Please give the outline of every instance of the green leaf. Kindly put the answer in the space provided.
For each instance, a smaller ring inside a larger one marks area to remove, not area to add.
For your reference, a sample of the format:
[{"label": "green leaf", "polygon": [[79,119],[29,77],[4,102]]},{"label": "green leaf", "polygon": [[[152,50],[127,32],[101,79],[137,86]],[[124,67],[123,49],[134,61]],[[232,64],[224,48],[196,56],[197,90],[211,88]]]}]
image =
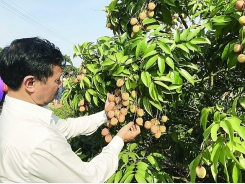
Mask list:
[{"label": "green leaf", "polygon": [[137,169],[142,170],[146,170],[147,169],[149,165],[147,163],[140,161],[137,163]]},{"label": "green leaf", "polygon": [[165,88],[169,91],[170,90],[169,87],[170,86],[168,86],[162,82],[160,81],[154,81],[154,83],[159,85]]},{"label": "green leaf", "polygon": [[155,101],[149,100],[152,105],[161,111],[162,111],[162,106],[160,102],[159,101]]},{"label": "green leaf", "polygon": [[191,68],[195,70],[198,70],[198,66],[190,62],[182,61],[180,62],[180,66]]},{"label": "green leaf", "polygon": [[149,87],[151,83],[151,78],[149,73],[147,72],[142,72],[141,75],[141,79],[145,86]]},{"label": "green leaf", "polygon": [[98,104],[98,97],[97,96],[93,96],[93,101],[96,106],[100,106]]},{"label": "green leaf", "polygon": [[124,66],[120,66],[120,68],[119,66],[115,72],[113,72],[113,75],[117,75],[122,73],[124,71],[125,67]]},{"label": "green leaf", "polygon": [[149,52],[144,55],[142,59],[144,59],[150,56],[157,54],[157,51],[153,50],[154,51]]},{"label": "green leaf", "polygon": [[239,98],[240,97],[236,97],[234,101],[233,100],[232,109],[232,115],[235,116],[237,115],[236,110],[237,102]]},{"label": "green leaf", "polygon": [[131,58],[129,59],[125,62],[125,65],[128,65],[134,62],[135,61]]},{"label": "green leaf", "polygon": [[134,163],[129,166],[127,166],[125,173],[130,172],[128,171],[133,171],[135,168],[135,164]]},{"label": "green leaf", "polygon": [[163,74],[165,70],[165,65],[164,58],[162,56],[158,56],[158,68],[160,72],[160,74]]},{"label": "green leaf", "polygon": [[135,163],[137,159],[138,158],[135,158],[139,156],[135,153],[131,152],[129,152],[128,155],[132,158]]},{"label": "green leaf", "polygon": [[167,57],[166,56],[165,61],[174,71],[174,63],[172,59],[173,58]]},{"label": "green leaf", "polygon": [[211,155],[211,159],[213,162],[213,164],[211,166],[211,171],[214,179],[217,183],[218,166],[218,161],[220,153],[220,151],[222,147],[220,143],[220,141],[218,141],[215,145],[212,151]]},{"label": "green leaf", "polygon": [[79,55],[80,54],[77,47],[75,46],[77,45],[73,45],[73,50],[76,55]]},{"label": "green leaf", "polygon": [[136,148],[137,144],[138,143],[131,143],[129,147],[129,151],[131,152]]},{"label": "green leaf", "polygon": [[180,32],[177,28],[177,30],[175,30],[174,35],[174,39],[176,43],[179,43],[180,41]]},{"label": "green leaf", "polygon": [[171,84],[169,87],[168,85],[169,89],[169,90],[173,90],[181,88],[183,86],[180,84]]},{"label": "green leaf", "polygon": [[233,67],[237,64],[238,60],[237,59],[237,54],[233,52],[231,52],[227,55],[229,56],[227,60],[227,64],[229,69]]},{"label": "green leaf", "polygon": [[178,44],[175,46],[186,52],[189,53],[189,51],[185,44],[184,43],[182,44]]},{"label": "green leaf", "polygon": [[190,31],[187,37],[187,41],[189,41],[195,37],[196,37],[198,33],[199,33],[201,29],[199,28],[195,29],[194,31]]},{"label": "green leaf", "polygon": [[217,132],[220,126],[220,125],[216,123],[217,124],[213,124],[215,125],[211,128],[211,137],[213,141],[216,141],[217,139]]},{"label": "green leaf", "polygon": [[91,97],[88,91],[85,92],[85,97],[88,102],[91,102]]},{"label": "green leaf", "polygon": [[200,51],[200,47],[196,45],[191,43],[192,42],[186,42],[186,45],[189,50],[196,51]]},{"label": "green leaf", "polygon": [[211,42],[206,38],[195,38],[190,41],[192,44],[211,44]]},{"label": "green leaf", "polygon": [[187,37],[189,33],[190,29],[189,28],[184,30],[183,31],[180,35],[180,40],[182,41],[186,41]]},{"label": "green leaf", "polygon": [[226,121],[229,121],[232,127],[239,135],[239,137],[240,135],[242,139],[245,140],[245,127],[241,126],[240,127],[241,120],[239,118],[235,117],[229,117],[231,118],[227,118]]},{"label": "green leaf", "polygon": [[156,43],[148,43],[147,47],[144,54],[146,54],[154,50],[155,50],[156,47]]},{"label": "green leaf", "polygon": [[152,116],[152,110],[149,100],[145,95],[143,98],[143,102],[144,108],[148,113],[149,114]]},{"label": "green leaf", "polygon": [[150,83],[149,88],[149,93],[152,99],[158,101],[157,94],[157,90],[154,83]]},{"label": "green leaf", "polygon": [[91,87],[91,83],[89,79],[87,78],[89,77],[84,76],[83,80],[85,84],[87,84],[88,87]]},{"label": "green leaf", "polygon": [[224,62],[225,58],[226,60],[229,55],[230,50],[231,52],[232,47],[230,41],[225,47],[222,53],[221,58]]},{"label": "green leaf", "polygon": [[128,175],[129,176],[125,179],[124,183],[131,183],[132,180],[134,176],[134,174],[132,174]]},{"label": "green leaf", "polygon": [[115,62],[111,60],[108,59],[104,61],[100,64],[103,66],[109,66],[113,64],[115,64]]},{"label": "green leaf", "polygon": [[234,19],[233,18],[227,15],[220,15],[222,16],[217,16],[212,18],[211,20],[214,22],[219,23],[230,22]]},{"label": "green leaf", "polygon": [[206,129],[207,122],[208,118],[208,115],[211,111],[211,109],[207,108],[203,108],[201,113],[201,117],[200,124],[205,132]]},{"label": "green leaf", "polygon": [[233,141],[234,133],[232,132],[234,132],[232,127],[229,121],[221,121],[220,123],[220,127],[223,128],[224,131],[228,134],[231,141],[232,143]]},{"label": "green leaf", "polygon": [[155,22],[157,21],[153,18],[145,18],[142,22],[143,25],[150,24],[154,22]]},{"label": "green leaf", "polygon": [[157,162],[153,156],[151,155],[150,154],[147,158],[149,162],[150,162],[152,166],[154,166],[157,171],[161,170],[160,169],[160,168]]},{"label": "green leaf", "polygon": [[232,170],[232,175],[233,183],[240,183],[241,173],[240,174],[240,169],[237,164],[234,164]]},{"label": "green leaf", "polygon": [[241,97],[239,100],[240,105],[245,109],[245,97]]},{"label": "green leaf", "polygon": [[201,157],[201,155],[199,155],[190,163],[189,167],[191,180],[190,182],[193,183],[195,183],[196,177],[196,171],[195,170],[196,168],[199,164]]},{"label": "green leaf", "polygon": [[126,164],[128,163],[128,154],[123,154],[122,157],[123,162]]},{"label": "green leaf", "polygon": [[91,71],[94,75],[98,70],[97,69],[96,70],[94,66],[96,65],[92,64],[87,64],[86,66],[90,72]]},{"label": "green leaf", "polygon": [[107,181],[107,183],[113,183],[116,173],[114,173]]},{"label": "green leaf", "polygon": [[118,171],[115,176],[114,183],[118,183],[122,177],[122,171]]},{"label": "green leaf", "polygon": [[160,42],[159,40],[158,45],[161,49],[162,51],[170,55],[172,54],[170,49],[168,45],[163,42]]},{"label": "green leaf", "polygon": [[227,168],[227,164],[226,163],[227,157],[224,151],[224,149],[222,146],[219,158],[220,163],[224,166],[224,172],[226,175],[226,179],[228,183],[230,183],[230,179],[229,174]]},{"label": "green leaf", "polygon": [[173,79],[167,76],[163,76],[159,77],[154,77],[153,79],[157,81],[164,81],[174,83]]},{"label": "green leaf", "polygon": [[242,165],[240,163],[236,158],[233,153],[227,145],[223,148],[225,148],[224,151],[225,149],[225,154],[235,161],[237,165],[238,165],[243,169],[245,169],[245,167]]},{"label": "green leaf", "polygon": [[136,173],[135,176],[136,181],[139,183],[147,183],[146,180],[145,180],[143,175],[139,173]]},{"label": "green leaf", "polygon": [[158,58],[158,56],[156,55],[154,56],[148,60],[146,64],[145,63],[145,68],[146,70],[149,69],[153,64],[154,66],[154,64]]},{"label": "green leaf", "polygon": [[180,67],[179,72],[187,81],[189,81],[194,87],[194,78],[185,70],[181,68]]},{"label": "green leaf", "polygon": [[140,54],[141,49],[143,42],[142,41],[138,44],[137,44],[135,56],[137,57],[135,59],[137,60]]},{"label": "green leaf", "polygon": [[[126,172],[120,181],[120,183],[123,183],[126,179],[127,177],[133,173],[133,171],[129,171],[127,172]],[[111,183],[112,183],[112,182],[111,181]]]}]

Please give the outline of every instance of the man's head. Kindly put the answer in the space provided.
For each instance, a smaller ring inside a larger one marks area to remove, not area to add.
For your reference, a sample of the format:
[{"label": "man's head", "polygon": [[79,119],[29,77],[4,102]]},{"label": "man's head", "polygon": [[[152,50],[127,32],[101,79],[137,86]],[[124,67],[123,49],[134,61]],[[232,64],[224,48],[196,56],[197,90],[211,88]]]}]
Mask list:
[{"label": "man's head", "polygon": [[59,78],[62,72],[61,68],[64,61],[63,56],[60,50],[53,44],[46,40],[35,37],[33,38],[26,38],[14,40],[11,44],[3,49],[0,53],[0,75],[3,80],[7,85],[9,89],[9,94],[15,94],[21,93],[20,96],[25,96],[24,98],[30,97],[28,101],[30,101],[39,105],[44,105],[52,101],[60,85],[60,81]]}]

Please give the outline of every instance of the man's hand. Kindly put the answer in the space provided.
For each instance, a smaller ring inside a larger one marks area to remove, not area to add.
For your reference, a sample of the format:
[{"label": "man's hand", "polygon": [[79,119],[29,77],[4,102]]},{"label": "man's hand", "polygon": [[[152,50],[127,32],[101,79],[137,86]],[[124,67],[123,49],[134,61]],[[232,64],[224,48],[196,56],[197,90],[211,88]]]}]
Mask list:
[{"label": "man's hand", "polygon": [[140,128],[139,126],[134,124],[133,122],[129,122],[129,123],[121,128],[117,134],[117,136],[118,136],[122,138],[124,142],[128,142],[129,141],[134,140],[134,139],[141,131],[140,132]]}]

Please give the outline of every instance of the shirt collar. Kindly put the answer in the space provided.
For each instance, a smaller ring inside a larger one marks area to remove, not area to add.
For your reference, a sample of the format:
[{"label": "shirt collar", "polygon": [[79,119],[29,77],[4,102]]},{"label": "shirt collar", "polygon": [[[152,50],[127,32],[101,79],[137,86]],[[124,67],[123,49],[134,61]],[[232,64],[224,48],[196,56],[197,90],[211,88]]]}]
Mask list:
[{"label": "shirt collar", "polygon": [[47,122],[45,123],[50,124],[52,113],[52,111],[43,107],[25,101],[10,97],[7,95],[6,94],[4,105],[5,106],[8,108],[10,108],[12,110],[17,111],[30,117],[30,116],[41,120],[42,121]]}]

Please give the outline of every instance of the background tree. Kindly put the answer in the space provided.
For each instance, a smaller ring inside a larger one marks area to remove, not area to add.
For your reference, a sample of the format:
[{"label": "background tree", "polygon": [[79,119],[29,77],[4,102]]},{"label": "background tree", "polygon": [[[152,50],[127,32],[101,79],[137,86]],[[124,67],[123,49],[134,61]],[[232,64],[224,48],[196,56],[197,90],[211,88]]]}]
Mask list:
[{"label": "background tree", "polygon": [[[130,121],[134,121],[142,126],[142,134],[132,143],[128,143],[120,155],[119,169],[107,182],[195,182],[197,178],[203,182],[244,182],[244,176],[245,163],[244,156],[245,152],[244,103],[244,81],[243,52],[244,36],[242,15],[244,10],[243,1],[230,1],[226,0],[214,1],[210,0],[202,1],[193,0],[189,1],[158,0],[152,1],[141,0],[137,1],[123,0],[119,1],[113,0],[105,9],[107,19],[106,26],[114,31],[114,37],[99,37],[96,43],[86,42],[80,45],[74,46],[74,56],[82,58],[83,62],[75,79],[66,80],[67,89],[63,96],[72,110],[71,116],[87,115],[103,109],[106,93],[110,91],[114,105],[107,109],[108,121],[101,129],[107,128],[110,133],[103,131],[104,141],[99,131],[91,137],[82,137],[70,141],[74,150],[82,148],[81,158],[89,160],[96,154],[96,150],[101,149],[110,140],[110,136],[114,136],[121,126]],[[88,145],[92,146],[91,150],[87,149]],[[140,109],[141,113],[136,110]]]}]

